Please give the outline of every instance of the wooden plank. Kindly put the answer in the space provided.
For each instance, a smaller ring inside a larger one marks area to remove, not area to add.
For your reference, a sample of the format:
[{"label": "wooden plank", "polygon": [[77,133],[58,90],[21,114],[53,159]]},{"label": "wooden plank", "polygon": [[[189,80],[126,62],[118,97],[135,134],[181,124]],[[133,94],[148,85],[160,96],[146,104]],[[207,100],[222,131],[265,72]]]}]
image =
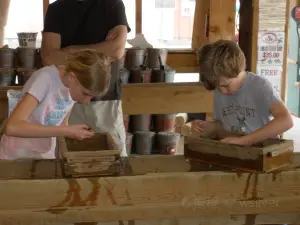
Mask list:
[{"label": "wooden plank", "polygon": [[133,115],[140,114],[154,114],[175,113],[179,113],[183,111],[187,113],[213,112],[213,92],[210,92],[205,89],[204,86],[199,83],[178,83],[168,84],[159,83],[155,84],[132,84],[122,85],[122,98],[123,110],[125,114],[129,114]]},{"label": "wooden plank", "polygon": [[[157,83],[155,84],[128,84],[122,85],[122,92],[123,112],[126,114],[139,114],[148,113],[152,114],[175,113],[179,113],[183,111],[189,113],[198,113],[202,112],[213,113],[213,92],[208,91],[199,83],[173,83],[171,84]],[[0,90],[0,121],[3,121],[8,116],[8,107],[7,90],[12,89],[21,89],[21,87],[2,87]]]},{"label": "wooden plank", "polygon": [[213,42],[218,40],[220,39],[235,40],[235,27],[236,1],[234,0],[226,0],[228,1],[220,0],[210,0],[210,7],[209,28],[209,42]]},{"label": "wooden plank", "polygon": [[[139,155],[133,155],[127,159],[123,159],[122,163],[124,164],[126,175],[142,175],[154,173],[167,173],[197,171],[221,171],[232,172],[232,170],[223,167],[213,166],[192,160],[188,160],[182,155],[171,156],[165,155],[151,155],[147,156]],[[47,179],[62,178],[61,167],[61,160],[17,160],[13,161],[5,160],[0,160],[0,180],[8,180],[17,179],[21,180],[32,179]],[[292,168],[300,168],[300,153],[294,153],[294,158]]]},{"label": "wooden plank", "polygon": [[175,51],[169,50],[167,61],[167,63],[171,68],[175,69],[177,73],[197,73],[199,70],[197,64],[197,55],[195,51],[189,50],[180,50],[182,51],[177,50]]},{"label": "wooden plank", "polygon": [[0,222],[4,222],[9,219],[17,223],[28,223],[33,221],[54,222],[68,222],[72,223],[85,222],[161,219],[178,217],[182,218],[199,217],[222,217],[230,215],[252,215],[247,217],[245,223],[249,224],[256,219],[256,214],[286,213],[299,213],[300,201],[300,170],[284,171],[279,174],[247,174],[216,172],[201,172],[158,174],[143,176],[134,176],[81,179],[22,180],[10,180],[0,181]]},{"label": "wooden plank", "polygon": [[[237,215],[229,215],[222,217],[208,217],[186,218],[177,218],[155,219],[145,220],[125,221],[106,222],[96,223],[98,225],[150,225],[210,225],[239,225],[243,224],[251,218],[251,216]],[[299,224],[300,220],[299,214],[295,213],[287,213],[285,214],[260,214],[255,216],[255,221],[251,225],[264,225],[285,224]],[[41,221],[33,221],[29,223],[23,222],[17,225],[58,225],[56,222],[52,223]],[[4,221],[1,225],[15,225],[14,221],[10,219]],[[91,223],[78,223],[81,225],[91,225]]]}]

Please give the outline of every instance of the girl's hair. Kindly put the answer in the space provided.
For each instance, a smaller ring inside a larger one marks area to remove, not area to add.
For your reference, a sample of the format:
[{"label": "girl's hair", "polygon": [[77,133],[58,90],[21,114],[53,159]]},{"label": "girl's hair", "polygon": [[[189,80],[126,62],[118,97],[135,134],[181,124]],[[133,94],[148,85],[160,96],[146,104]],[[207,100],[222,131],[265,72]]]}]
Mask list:
[{"label": "girl's hair", "polygon": [[94,50],[82,50],[76,53],[70,54],[67,60],[66,71],[69,72],[73,72],[76,76],[82,86],[88,90],[95,93],[99,93],[100,95],[104,95],[107,91],[109,87],[110,79],[111,75],[110,74],[110,64],[108,60],[102,53],[98,53]]}]

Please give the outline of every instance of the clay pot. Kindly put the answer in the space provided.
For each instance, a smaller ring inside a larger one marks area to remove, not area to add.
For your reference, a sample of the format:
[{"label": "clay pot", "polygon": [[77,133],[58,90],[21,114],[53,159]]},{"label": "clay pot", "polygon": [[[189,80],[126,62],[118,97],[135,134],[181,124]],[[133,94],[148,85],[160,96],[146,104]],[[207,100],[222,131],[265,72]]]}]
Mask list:
[{"label": "clay pot", "polygon": [[33,69],[35,66],[35,61],[37,53],[37,49],[33,48],[17,48],[17,55],[18,63],[18,67],[30,69]]},{"label": "clay pot", "polygon": [[15,53],[16,52],[15,49],[5,48],[1,48],[0,51],[0,68],[12,68],[14,67]]},{"label": "clay pot", "polygon": [[152,70],[146,69],[145,70],[141,68],[131,69],[130,79],[131,83],[149,83],[151,82]]},{"label": "clay pot", "polygon": [[145,155],[149,155],[153,152],[152,151],[155,141],[155,133],[150,131],[139,131],[135,133],[135,147],[137,154]]},{"label": "clay pot", "polygon": [[153,69],[157,68],[161,68],[161,66],[165,66],[167,61],[168,51],[167,49],[163,48],[148,48],[147,51],[147,57],[146,64],[147,62],[147,67]]},{"label": "clay pot", "polygon": [[174,155],[175,155],[177,147],[179,143],[180,139],[180,134],[176,133],[168,132],[159,132],[157,135],[157,145],[158,150],[161,154]]},{"label": "clay pot", "polygon": [[130,48],[126,50],[125,63],[125,68],[129,69],[130,70],[135,68],[139,68],[140,66],[144,64],[144,62],[146,54],[146,49],[138,48]]}]

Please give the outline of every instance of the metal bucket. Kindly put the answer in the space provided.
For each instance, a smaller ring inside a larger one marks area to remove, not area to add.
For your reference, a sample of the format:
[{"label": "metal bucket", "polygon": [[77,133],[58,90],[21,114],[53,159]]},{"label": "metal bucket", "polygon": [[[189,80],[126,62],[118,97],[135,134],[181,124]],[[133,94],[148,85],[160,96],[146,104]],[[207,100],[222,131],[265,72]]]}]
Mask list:
[{"label": "metal bucket", "polygon": [[136,68],[131,70],[130,79],[131,82],[129,83],[151,83],[152,70],[148,69]]},{"label": "metal bucket", "polygon": [[135,147],[137,154],[146,155],[150,155],[152,152],[154,146],[155,140],[155,132],[147,131],[139,131],[135,133]]},{"label": "metal bucket", "polygon": [[15,52],[16,52],[15,49],[5,48],[0,48],[0,68],[14,68]]},{"label": "metal bucket", "polygon": [[166,69],[153,69],[152,72],[152,82],[155,83],[173,83],[176,71],[170,68]]},{"label": "metal bucket", "polygon": [[36,48],[36,44],[37,34],[39,33],[35,32],[19,32],[18,34],[17,32],[19,44],[19,47],[24,48]]},{"label": "metal bucket", "polygon": [[171,132],[159,132],[157,135],[158,150],[161,154],[174,155],[175,155],[177,147],[180,141],[180,134]]},{"label": "metal bucket", "polygon": [[33,48],[17,48],[17,53],[18,67],[30,69],[33,69],[35,66],[35,61],[37,53],[37,49]]},{"label": "metal bucket", "polygon": [[[146,61],[147,67],[152,69],[159,68],[166,65],[168,53],[168,50],[164,48],[148,48],[147,51],[147,59]],[[160,61],[161,59],[161,63]]]},{"label": "metal bucket", "polygon": [[130,70],[135,68],[139,68],[140,66],[144,64],[145,57],[146,53],[146,49],[138,48],[130,48],[126,50],[125,63],[125,68],[129,69]]},{"label": "metal bucket", "polygon": [[11,86],[15,85],[16,75],[15,71],[10,69],[0,69],[0,86]]}]

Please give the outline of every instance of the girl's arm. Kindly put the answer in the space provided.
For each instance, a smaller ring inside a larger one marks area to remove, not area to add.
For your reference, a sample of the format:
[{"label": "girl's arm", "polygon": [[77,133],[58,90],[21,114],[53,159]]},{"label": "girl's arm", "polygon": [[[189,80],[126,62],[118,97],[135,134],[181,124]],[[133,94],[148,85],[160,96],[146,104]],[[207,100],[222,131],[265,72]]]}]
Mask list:
[{"label": "girl's arm", "polygon": [[28,138],[50,137],[61,136],[66,136],[68,132],[68,126],[62,125],[64,126],[46,126],[33,123],[27,121],[29,117],[40,102],[35,97],[28,93],[26,93],[16,107],[11,115],[8,120],[4,131],[6,135],[11,136],[21,137]]}]

